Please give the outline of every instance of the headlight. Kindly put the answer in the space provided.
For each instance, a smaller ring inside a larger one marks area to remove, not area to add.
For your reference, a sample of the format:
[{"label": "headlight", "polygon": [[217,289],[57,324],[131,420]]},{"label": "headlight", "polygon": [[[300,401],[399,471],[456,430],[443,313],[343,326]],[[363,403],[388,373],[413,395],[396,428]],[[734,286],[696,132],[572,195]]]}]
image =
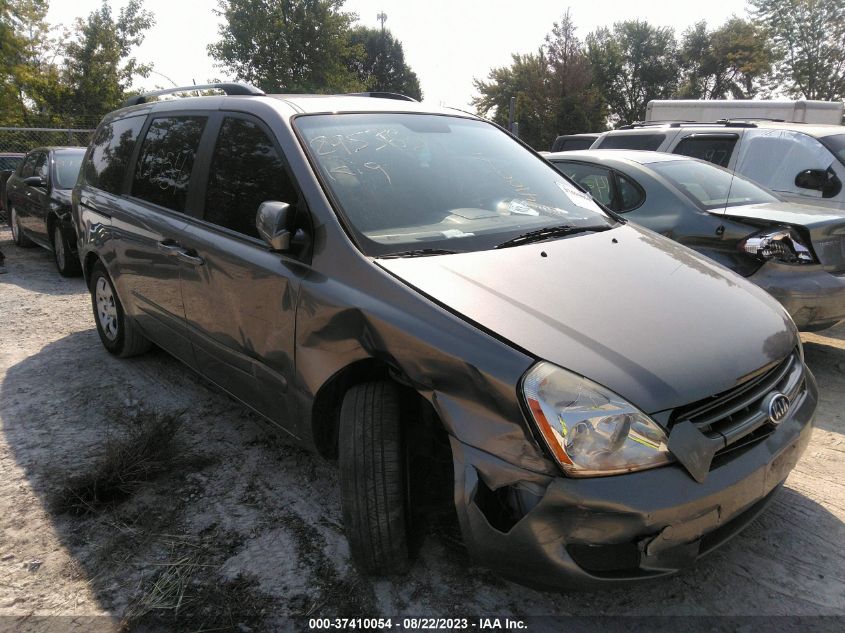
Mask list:
[{"label": "headlight", "polygon": [[547,362],[540,362],[528,371],[523,380],[523,392],[532,416],[549,448],[567,475],[579,477],[610,475],[656,467],[674,461],[667,448],[668,438],[662,428],[630,403],[599,385]]},{"label": "headlight", "polygon": [[810,250],[802,241],[795,231],[788,229],[781,229],[751,236],[740,242],[740,249],[766,260],[773,259],[789,263],[815,263],[816,261]]}]

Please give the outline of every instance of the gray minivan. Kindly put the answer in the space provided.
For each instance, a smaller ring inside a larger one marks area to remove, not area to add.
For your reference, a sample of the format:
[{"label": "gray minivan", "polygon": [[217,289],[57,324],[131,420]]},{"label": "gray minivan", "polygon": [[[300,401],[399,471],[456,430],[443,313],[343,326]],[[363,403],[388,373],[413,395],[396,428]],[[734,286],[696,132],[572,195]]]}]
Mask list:
[{"label": "gray minivan", "polygon": [[222,84],[225,95],[147,102],[145,97],[103,119],[87,152],[72,202],[80,253],[100,337],[108,352],[124,357],[144,352],[154,342],[307,446],[339,464],[344,523],[353,559],[370,573],[395,573],[408,567],[421,525],[437,511],[456,513],[467,548],[479,561],[522,583],[546,587],[583,586],[659,576],[679,570],[733,536],[762,509],[786,478],[809,441],[818,396],[795,326],[783,308],[764,291],[694,251],[619,219],[507,132],[473,116],[388,95],[304,96],[266,95],[248,85]]}]

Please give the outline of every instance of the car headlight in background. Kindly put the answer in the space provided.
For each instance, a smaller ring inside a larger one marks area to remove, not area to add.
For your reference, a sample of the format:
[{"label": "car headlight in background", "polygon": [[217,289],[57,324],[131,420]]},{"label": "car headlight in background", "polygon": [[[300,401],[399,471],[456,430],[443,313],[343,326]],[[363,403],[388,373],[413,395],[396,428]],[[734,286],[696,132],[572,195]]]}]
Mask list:
[{"label": "car headlight in background", "polygon": [[754,235],[740,242],[740,249],[766,260],[772,259],[788,263],[816,263],[815,257],[794,230],[784,228]]},{"label": "car headlight in background", "polygon": [[667,447],[668,438],[664,430],[646,415],[619,396],[595,383],[547,362],[539,362],[527,372],[522,383],[523,393],[532,417],[545,441],[566,474],[579,477],[610,475],[656,467],[674,461]]}]

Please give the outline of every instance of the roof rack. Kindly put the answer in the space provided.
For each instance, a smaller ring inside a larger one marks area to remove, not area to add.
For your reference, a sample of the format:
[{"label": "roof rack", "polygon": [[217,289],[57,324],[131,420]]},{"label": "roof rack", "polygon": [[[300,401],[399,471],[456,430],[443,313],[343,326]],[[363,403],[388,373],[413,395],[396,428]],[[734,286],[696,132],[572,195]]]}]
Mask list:
[{"label": "roof rack", "polygon": [[129,98],[124,102],[123,107],[127,107],[140,104],[146,103],[149,98],[168,94],[215,89],[221,90],[227,95],[258,96],[262,96],[266,94],[259,89],[251,85],[243,83],[214,83],[212,84],[194,85],[164,89],[133,96]]},{"label": "roof rack", "polygon": [[696,122],[690,120],[657,120],[653,121],[638,121],[622,126],[616,129],[633,129],[643,127],[647,127],[669,125],[669,127],[679,127],[683,124],[691,124]]},{"label": "roof rack", "polygon": [[417,100],[411,97],[397,93],[376,91],[372,92],[365,92],[347,93],[343,96],[356,96],[389,99],[417,102]]}]

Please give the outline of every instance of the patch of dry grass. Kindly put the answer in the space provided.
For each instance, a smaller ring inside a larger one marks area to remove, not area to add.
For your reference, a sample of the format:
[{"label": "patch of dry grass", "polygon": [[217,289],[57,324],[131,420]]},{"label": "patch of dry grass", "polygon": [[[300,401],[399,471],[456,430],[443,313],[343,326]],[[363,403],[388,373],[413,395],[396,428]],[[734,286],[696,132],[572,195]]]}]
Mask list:
[{"label": "patch of dry grass", "polygon": [[108,439],[102,455],[86,472],[72,477],[53,494],[52,504],[56,513],[66,513],[78,515],[93,514],[113,507],[132,496],[140,487],[172,469],[177,455],[174,438],[180,422],[181,413],[175,414],[141,411],[132,417],[122,420],[127,429],[126,433]]}]

